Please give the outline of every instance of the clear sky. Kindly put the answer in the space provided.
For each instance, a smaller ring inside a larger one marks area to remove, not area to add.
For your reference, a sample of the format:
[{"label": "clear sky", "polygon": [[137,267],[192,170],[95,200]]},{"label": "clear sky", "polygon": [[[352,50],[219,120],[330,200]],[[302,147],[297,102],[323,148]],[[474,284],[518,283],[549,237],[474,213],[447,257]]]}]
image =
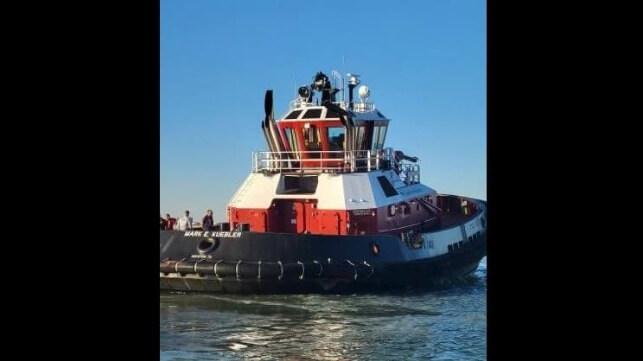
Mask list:
[{"label": "clear sky", "polygon": [[213,209],[215,221],[224,221],[226,204],[251,170],[251,151],[267,149],[260,126],[264,113],[265,89],[274,89],[275,117],[282,116],[300,84],[310,84],[315,73],[320,70],[330,76],[333,69],[360,74],[362,83],[370,88],[372,101],[391,121],[385,145],[420,158],[421,182],[441,192],[486,199],[486,1],[476,0],[368,1],[275,1],[161,0],[160,59],[160,212],[180,216],[187,208],[196,220],[200,220],[207,208]]}]

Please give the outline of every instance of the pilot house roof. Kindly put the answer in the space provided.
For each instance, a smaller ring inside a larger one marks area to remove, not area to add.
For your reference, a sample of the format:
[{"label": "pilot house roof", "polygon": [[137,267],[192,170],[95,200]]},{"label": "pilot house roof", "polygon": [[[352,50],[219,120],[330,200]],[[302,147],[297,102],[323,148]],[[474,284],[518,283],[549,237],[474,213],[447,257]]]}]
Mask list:
[{"label": "pilot house roof", "polygon": [[[323,106],[309,106],[296,109],[293,109],[287,113],[281,121],[299,121],[304,120],[308,121],[321,120],[332,120],[339,119],[339,114]],[[351,117],[356,124],[367,121],[386,121],[390,120],[377,110],[371,110],[373,111],[360,112],[348,111]]]}]

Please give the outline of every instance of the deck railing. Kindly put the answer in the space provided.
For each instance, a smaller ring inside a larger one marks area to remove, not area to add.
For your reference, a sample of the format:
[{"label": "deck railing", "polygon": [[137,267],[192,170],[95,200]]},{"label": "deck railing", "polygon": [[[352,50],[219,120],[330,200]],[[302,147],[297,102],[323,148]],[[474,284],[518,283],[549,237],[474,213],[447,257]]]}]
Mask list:
[{"label": "deck railing", "polygon": [[406,184],[420,183],[420,169],[418,164],[409,163],[405,161],[396,161],[392,147],[376,151],[366,150],[340,151],[286,151],[282,152],[254,151],[252,155],[252,172],[287,173],[317,173],[321,172],[338,173],[363,172],[391,169],[395,170]]},{"label": "deck railing", "polygon": [[[298,98],[291,100],[287,108],[286,114],[293,110],[316,106],[319,106],[319,104],[307,101],[306,99]],[[371,102],[354,101],[352,110],[356,112],[367,112],[372,111],[376,109],[375,104]],[[348,109],[349,105],[349,102],[340,100],[333,103],[343,109]]]}]

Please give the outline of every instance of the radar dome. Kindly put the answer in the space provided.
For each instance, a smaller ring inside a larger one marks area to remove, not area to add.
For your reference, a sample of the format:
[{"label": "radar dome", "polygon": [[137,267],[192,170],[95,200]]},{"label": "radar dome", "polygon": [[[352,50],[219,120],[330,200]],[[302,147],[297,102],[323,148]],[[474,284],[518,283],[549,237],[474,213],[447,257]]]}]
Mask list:
[{"label": "radar dome", "polygon": [[370,96],[370,89],[366,86],[361,86],[359,89],[358,93],[360,98],[364,101]]}]

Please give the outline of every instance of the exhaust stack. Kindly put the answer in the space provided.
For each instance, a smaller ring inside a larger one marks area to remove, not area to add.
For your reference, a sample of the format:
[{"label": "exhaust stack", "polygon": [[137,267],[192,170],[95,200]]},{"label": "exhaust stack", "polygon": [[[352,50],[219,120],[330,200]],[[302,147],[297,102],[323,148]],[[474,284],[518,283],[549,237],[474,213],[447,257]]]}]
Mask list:
[{"label": "exhaust stack", "polygon": [[348,88],[349,86],[349,109],[353,111],[353,91],[356,86],[360,84],[359,76],[358,74],[354,74],[348,73],[347,75],[349,79],[348,84],[349,82]]}]

